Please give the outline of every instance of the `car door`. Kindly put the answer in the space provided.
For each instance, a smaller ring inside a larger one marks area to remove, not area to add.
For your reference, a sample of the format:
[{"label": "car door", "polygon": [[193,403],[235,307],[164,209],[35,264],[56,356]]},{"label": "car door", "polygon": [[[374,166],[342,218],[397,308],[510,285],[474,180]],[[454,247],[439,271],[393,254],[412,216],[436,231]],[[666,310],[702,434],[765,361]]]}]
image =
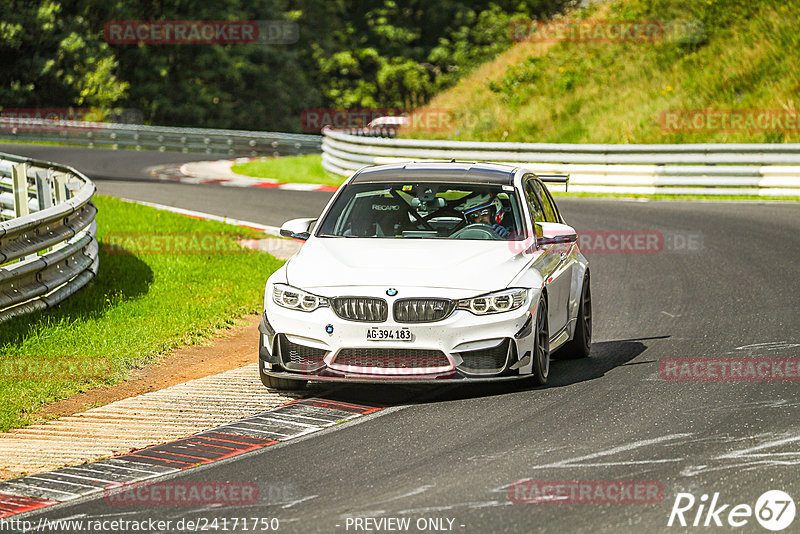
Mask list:
[{"label": "car door", "polygon": [[[548,294],[548,317],[551,339],[556,338],[559,333],[566,328],[568,321],[568,310],[572,273],[572,264],[569,260],[570,249],[572,245],[568,243],[542,245],[543,254],[534,265],[539,271],[546,285]],[[562,223],[561,218],[554,203],[540,181],[532,175],[524,182],[525,194],[534,224],[544,222]]]}]

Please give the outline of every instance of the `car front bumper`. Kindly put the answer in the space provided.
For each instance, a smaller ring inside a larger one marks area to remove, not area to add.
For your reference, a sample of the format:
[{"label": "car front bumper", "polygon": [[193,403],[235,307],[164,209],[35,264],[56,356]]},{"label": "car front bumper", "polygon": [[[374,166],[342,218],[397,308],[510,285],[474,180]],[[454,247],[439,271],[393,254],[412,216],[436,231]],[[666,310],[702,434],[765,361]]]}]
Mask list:
[{"label": "car front bumper", "polygon": [[[528,375],[531,369],[530,356],[533,343],[532,320],[535,310],[530,308],[530,301],[538,302],[538,298],[530,298],[520,310],[480,316],[458,309],[445,319],[436,322],[407,324],[394,322],[390,319],[380,324],[343,320],[329,308],[320,308],[312,312],[288,310],[268,301],[259,329],[260,372],[273,377],[318,381],[406,383],[413,382],[478,382],[519,379]],[[407,328],[412,334],[412,341],[382,340],[367,340],[367,331],[373,327],[391,330]]]}]

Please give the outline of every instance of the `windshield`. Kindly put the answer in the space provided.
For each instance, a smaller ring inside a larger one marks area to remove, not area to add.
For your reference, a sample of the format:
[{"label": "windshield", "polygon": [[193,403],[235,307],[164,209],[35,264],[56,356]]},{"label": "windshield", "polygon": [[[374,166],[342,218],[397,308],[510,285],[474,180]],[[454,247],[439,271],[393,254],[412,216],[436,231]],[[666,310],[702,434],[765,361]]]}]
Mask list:
[{"label": "windshield", "polygon": [[413,182],[357,184],[349,186],[341,193],[320,225],[319,237],[414,238],[448,239],[517,240],[524,234],[517,195],[511,186],[476,184],[452,184]]}]

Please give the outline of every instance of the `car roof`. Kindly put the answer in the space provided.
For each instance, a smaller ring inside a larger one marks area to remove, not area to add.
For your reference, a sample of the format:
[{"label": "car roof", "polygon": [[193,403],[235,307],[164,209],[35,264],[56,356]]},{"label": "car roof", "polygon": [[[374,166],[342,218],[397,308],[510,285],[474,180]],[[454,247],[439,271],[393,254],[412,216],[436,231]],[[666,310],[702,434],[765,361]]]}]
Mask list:
[{"label": "car roof", "polygon": [[365,183],[380,183],[408,181],[464,183],[513,185],[513,178],[517,168],[507,165],[479,162],[410,162],[366,167],[356,173],[350,183],[354,184]]}]

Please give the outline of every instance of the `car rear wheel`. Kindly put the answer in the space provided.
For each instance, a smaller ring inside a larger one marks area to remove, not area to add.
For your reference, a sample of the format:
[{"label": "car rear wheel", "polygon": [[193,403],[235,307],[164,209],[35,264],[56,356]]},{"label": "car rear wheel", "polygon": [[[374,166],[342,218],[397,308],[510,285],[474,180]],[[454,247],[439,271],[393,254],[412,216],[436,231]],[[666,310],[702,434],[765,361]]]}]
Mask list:
[{"label": "car rear wheel", "polygon": [[557,352],[558,358],[563,359],[572,359],[585,358],[589,356],[591,348],[592,326],[592,308],[591,301],[590,278],[587,270],[583,283],[580,303],[578,313],[575,333],[572,340],[567,343]]},{"label": "car rear wheel", "polygon": [[261,380],[263,385],[269,388],[284,391],[299,390],[305,388],[307,380],[280,378],[271,376],[263,372],[263,370],[259,370]]},{"label": "car rear wheel", "polygon": [[537,307],[536,328],[534,337],[532,373],[531,378],[536,385],[544,385],[547,381],[549,373],[550,353],[548,314],[547,303],[544,297],[542,297]]}]

